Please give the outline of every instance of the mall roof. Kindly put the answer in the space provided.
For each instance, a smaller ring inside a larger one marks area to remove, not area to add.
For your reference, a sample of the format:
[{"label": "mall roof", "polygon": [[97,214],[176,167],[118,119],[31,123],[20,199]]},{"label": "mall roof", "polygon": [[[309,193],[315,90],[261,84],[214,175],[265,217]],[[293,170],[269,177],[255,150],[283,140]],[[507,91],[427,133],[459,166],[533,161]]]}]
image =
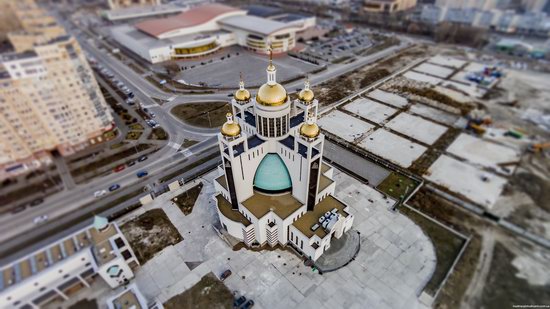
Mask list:
[{"label": "mall roof", "polygon": [[283,13],[282,9],[274,7],[269,6],[257,5],[251,5],[246,7],[247,10],[249,15],[257,16],[262,17],[269,17]]},{"label": "mall roof", "polygon": [[203,24],[223,14],[242,10],[221,4],[210,4],[197,7],[172,17],[154,19],[141,22],[136,24],[135,27],[144,32],[156,37],[164,33],[178,29],[191,27]]},{"label": "mall roof", "polygon": [[235,16],[229,17],[219,21],[219,23],[225,25],[236,28],[266,36],[278,31],[282,30],[286,28],[291,28],[295,26],[276,21],[249,15],[244,16]]}]

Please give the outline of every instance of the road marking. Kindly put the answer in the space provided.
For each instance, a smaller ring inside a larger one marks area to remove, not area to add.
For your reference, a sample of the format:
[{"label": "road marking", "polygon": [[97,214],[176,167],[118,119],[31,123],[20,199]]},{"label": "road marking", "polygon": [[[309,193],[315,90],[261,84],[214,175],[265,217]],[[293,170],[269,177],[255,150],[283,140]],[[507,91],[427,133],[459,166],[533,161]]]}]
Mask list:
[{"label": "road marking", "polygon": [[179,151],[185,156],[183,157],[188,157],[192,155],[194,153],[188,149],[190,148],[186,148],[186,149]]},{"label": "road marking", "polygon": [[169,141],[168,146],[176,150],[180,150],[179,149],[181,146],[182,145],[177,143],[171,142],[170,143]]}]

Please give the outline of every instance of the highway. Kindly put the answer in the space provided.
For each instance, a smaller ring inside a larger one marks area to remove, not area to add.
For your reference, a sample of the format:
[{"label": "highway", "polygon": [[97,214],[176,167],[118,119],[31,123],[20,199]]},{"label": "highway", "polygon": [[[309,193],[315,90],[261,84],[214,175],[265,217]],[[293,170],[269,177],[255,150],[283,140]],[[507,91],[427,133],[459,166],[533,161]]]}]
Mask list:
[{"label": "highway", "polygon": [[[194,102],[221,101],[228,100],[229,91],[222,91],[211,94],[177,94],[164,92],[107,52],[101,52],[92,38],[84,38],[73,32],[78,37],[83,49],[133,91],[142,104],[156,114],[156,119],[170,136],[167,145],[149,156],[149,160],[127,168],[123,171],[96,178],[85,184],[79,184],[70,190],[66,189],[45,199],[43,204],[20,213],[0,216],[0,252],[7,252],[17,244],[24,243],[55,230],[60,223],[74,217],[80,211],[85,211],[89,214],[107,203],[139,188],[151,184],[172,171],[202,159],[217,151],[216,140],[217,129],[200,128],[183,123],[171,115],[170,110],[175,105]],[[405,40],[400,44],[367,56],[359,58],[352,63],[331,65],[325,70],[309,77],[313,85],[321,83],[347,73],[396,53],[410,45],[411,41]],[[99,199],[93,197],[93,192],[107,188],[114,183],[120,184],[122,188]],[[202,141],[183,152],[177,151],[185,139]],[[49,215],[49,221],[37,228],[32,219],[42,215]],[[303,81],[299,80],[285,85],[289,92],[303,86]],[[137,178],[135,173],[140,170],[147,170],[150,176],[142,180]],[[169,101],[160,106],[154,98]],[[82,210],[82,206],[93,202],[98,201]],[[63,21],[67,29],[73,29],[67,22]]]}]

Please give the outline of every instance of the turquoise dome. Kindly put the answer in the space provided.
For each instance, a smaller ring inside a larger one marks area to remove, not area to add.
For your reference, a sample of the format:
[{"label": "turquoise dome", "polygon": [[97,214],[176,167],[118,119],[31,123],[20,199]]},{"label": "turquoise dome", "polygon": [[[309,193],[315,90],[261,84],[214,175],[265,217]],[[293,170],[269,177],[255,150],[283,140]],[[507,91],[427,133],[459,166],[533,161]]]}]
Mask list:
[{"label": "turquoise dome", "polygon": [[271,153],[266,155],[257,168],[254,180],[254,187],[256,189],[270,193],[282,192],[291,189],[292,185],[291,178],[287,168],[283,161],[278,154]]}]

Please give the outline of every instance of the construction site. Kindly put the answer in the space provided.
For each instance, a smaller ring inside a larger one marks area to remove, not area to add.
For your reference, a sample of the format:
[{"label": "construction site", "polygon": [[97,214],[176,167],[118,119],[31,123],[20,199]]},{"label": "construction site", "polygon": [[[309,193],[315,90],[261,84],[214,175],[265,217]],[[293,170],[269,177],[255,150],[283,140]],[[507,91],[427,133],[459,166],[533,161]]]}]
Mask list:
[{"label": "construction site", "polygon": [[[434,276],[424,291],[431,295],[436,307],[453,308],[465,303],[472,307],[499,308],[506,304],[548,303],[550,299],[547,293],[550,283],[550,202],[550,113],[546,105],[550,97],[550,75],[510,69],[499,60],[456,48],[437,46],[416,45],[395,56],[351,73],[354,83],[342,76],[337,82],[317,85],[316,94],[334,96],[336,100],[325,109],[318,123],[331,142],[356,153],[390,171],[374,181],[368,179],[370,185],[402,201],[398,209],[423,227],[424,232],[432,238],[439,259]],[[422,222],[426,218],[447,228],[455,236],[446,239]],[[399,186],[406,178],[420,185],[399,191]]]}]

